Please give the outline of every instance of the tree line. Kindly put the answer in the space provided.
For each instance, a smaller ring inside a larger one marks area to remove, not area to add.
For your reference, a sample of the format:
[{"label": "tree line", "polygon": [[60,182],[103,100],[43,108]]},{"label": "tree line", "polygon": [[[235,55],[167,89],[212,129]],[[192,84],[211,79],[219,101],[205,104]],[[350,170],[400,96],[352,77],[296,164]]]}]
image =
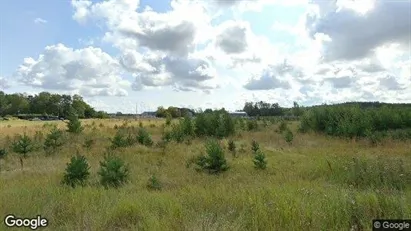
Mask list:
[{"label": "tree line", "polygon": [[31,95],[18,93],[10,94],[6,94],[2,91],[0,91],[0,116],[5,116],[9,115],[14,116],[25,114],[34,114],[46,116],[56,116],[64,118],[68,118],[70,114],[75,113],[80,118],[105,118],[108,116],[106,112],[101,111],[97,111],[83,100],[83,98],[79,95],[53,94],[48,92],[42,92],[36,95]]}]

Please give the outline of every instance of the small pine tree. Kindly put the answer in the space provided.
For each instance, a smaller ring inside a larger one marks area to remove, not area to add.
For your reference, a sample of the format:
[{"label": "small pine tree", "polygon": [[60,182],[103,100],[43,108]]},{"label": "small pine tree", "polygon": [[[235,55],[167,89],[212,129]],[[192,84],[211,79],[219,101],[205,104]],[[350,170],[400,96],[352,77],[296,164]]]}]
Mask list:
[{"label": "small pine tree", "polygon": [[126,138],[124,134],[121,130],[118,130],[115,135],[111,141],[111,148],[114,149],[123,147],[127,147],[128,145],[127,139]]},{"label": "small pine tree", "polygon": [[259,149],[253,159],[254,167],[257,169],[264,169],[266,168],[267,162],[265,156],[265,154],[261,151]]},{"label": "small pine tree", "polygon": [[232,153],[235,158],[236,154],[236,146],[234,141],[233,140],[229,140],[228,145],[228,149],[231,153],[232,151]]},{"label": "small pine tree", "polygon": [[170,113],[166,112],[166,120],[165,124],[166,126],[170,126],[171,125],[172,117]]},{"label": "small pine tree", "polygon": [[256,154],[260,149],[259,145],[257,141],[253,140],[251,145],[251,149],[254,154]]},{"label": "small pine tree", "polygon": [[143,145],[148,146],[152,146],[153,144],[153,142],[151,136],[146,129],[142,128],[141,127],[138,131],[137,138],[137,142]]},{"label": "small pine tree", "polygon": [[294,137],[292,131],[288,129],[287,129],[284,134],[284,138],[287,143],[291,144],[293,140]]},{"label": "small pine tree", "polygon": [[286,121],[284,120],[282,120],[279,126],[279,132],[281,132],[286,131],[288,127]]},{"label": "small pine tree", "polygon": [[99,169],[98,174],[100,177],[100,182],[106,189],[110,187],[118,188],[127,182],[129,177],[129,169],[127,165],[125,165],[123,160],[118,157],[117,157],[110,155],[105,155],[104,160],[100,162],[100,171]]},{"label": "small pine tree", "polygon": [[[1,148],[0,151],[0,160],[1,160],[5,158],[7,154],[7,150],[5,148]],[[1,171],[1,162],[0,164],[0,173]]]},{"label": "small pine tree", "polygon": [[87,149],[89,151],[95,142],[92,138],[86,138],[83,144],[83,147]]},{"label": "small pine tree", "polygon": [[147,184],[147,188],[153,190],[160,190],[162,189],[162,185],[158,178],[154,175],[152,175],[149,179]]},{"label": "small pine tree", "polygon": [[43,148],[44,148],[45,152],[49,154],[56,151],[64,144],[63,137],[63,132],[60,130],[54,127],[46,137]]},{"label": "small pine tree", "polygon": [[18,135],[16,140],[12,143],[13,150],[14,152],[19,154],[20,155],[19,157],[20,161],[21,169],[23,169],[23,159],[27,158],[28,153],[29,153],[34,150],[32,149],[34,148],[32,140],[24,133],[24,136]]},{"label": "small pine tree", "polygon": [[65,173],[62,182],[64,184],[70,186],[74,188],[78,185],[84,186],[90,174],[89,169],[90,171],[90,167],[85,156],[79,155],[75,156],[73,156],[70,161],[67,165]]},{"label": "small pine tree", "polygon": [[69,122],[67,124],[67,132],[77,134],[81,133],[83,131],[84,127],[83,128],[80,120],[79,120],[77,115],[73,113],[71,113],[71,114],[68,119],[69,119]]},{"label": "small pine tree", "polygon": [[[198,167],[208,170],[209,173],[215,173],[217,174],[224,171],[228,170],[229,166],[228,168],[227,162],[224,155],[224,151],[217,141],[213,140],[211,140],[207,142],[205,146],[207,155],[206,157],[201,158],[202,164]],[[199,162],[197,162],[197,165],[199,165]]]}]

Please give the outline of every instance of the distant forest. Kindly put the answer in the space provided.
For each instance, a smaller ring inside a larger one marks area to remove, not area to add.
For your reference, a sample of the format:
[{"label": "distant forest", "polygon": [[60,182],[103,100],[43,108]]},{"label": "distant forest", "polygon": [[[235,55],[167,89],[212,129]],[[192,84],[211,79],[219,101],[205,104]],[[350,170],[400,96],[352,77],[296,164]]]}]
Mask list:
[{"label": "distant forest", "polygon": [[[15,116],[25,114],[48,116],[56,116],[66,118],[72,113],[76,113],[79,118],[107,118],[108,114],[103,111],[96,111],[93,107],[86,103],[80,95],[68,95],[52,94],[48,92],[42,92],[36,95],[31,95],[18,93],[10,94],[6,94],[0,90],[0,116],[4,116],[8,115]],[[352,106],[356,105],[363,109],[370,108],[378,108],[382,107],[395,108],[411,108],[411,104],[398,104],[375,102],[347,102],[338,104],[326,105],[318,105],[306,107],[302,107],[296,101],[291,108],[282,107],[277,103],[271,103],[260,101],[258,102],[246,102],[244,106],[240,111],[244,111],[250,116],[301,116],[305,110],[312,108],[323,107]],[[155,114],[158,117],[166,117],[167,114],[174,118],[182,117],[189,112],[193,114],[203,112],[212,112],[212,109],[206,109],[203,111],[195,111],[187,108],[169,107],[170,108],[159,107]]]},{"label": "distant forest", "polygon": [[57,116],[63,118],[67,118],[71,113],[75,113],[80,118],[106,118],[108,114],[102,111],[97,111],[83,100],[82,96],[76,95],[73,96],[69,95],[52,94],[48,92],[42,92],[36,95],[30,95],[17,93],[11,94],[6,94],[0,90],[0,116],[12,115],[13,116],[25,114],[35,114],[45,116]]}]

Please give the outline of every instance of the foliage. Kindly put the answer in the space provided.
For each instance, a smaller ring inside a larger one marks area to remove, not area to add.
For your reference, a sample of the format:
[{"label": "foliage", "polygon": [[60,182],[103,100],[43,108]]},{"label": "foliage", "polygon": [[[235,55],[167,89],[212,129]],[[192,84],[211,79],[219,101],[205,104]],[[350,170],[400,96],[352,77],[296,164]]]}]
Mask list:
[{"label": "foliage", "polygon": [[57,151],[64,143],[63,136],[63,132],[60,130],[56,128],[53,128],[47,136],[44,142],[44,150],[48,153]]},{"label": "foliage", "polygon": [[265,169],[267,164],[266,158],[264,153],[260,150],[258,150],[254,156],[253,160],[254,166],[257,169]]},{"label": "foliage", "polygon": [[110,187],[118,188],[127,182],[129,177],[129,169],[127,165],[125,165],[124,161],[118,157],[111,155],[106,155],[103,161],[100,161],[100,171],[99,169],[98,174],[100,177],[100,182],[106,189]]},{"label": "foliage", "polygon": [[287,122],[284,120],[282,120],[279,126],[279,132],[283,132],[287,130],[288,129]]},{"label": "foliage", "polygon": [[127,139],[126,135],[124,130],[117,130],[116,134],[115,135],[111,141],[111,148],[113,149],[125,147],[129,146],[133,144],[131,140],[130,142],[130,139]]},{"label": "foliage", "polygon": [[72,113],[69,117],[69,122],[67,124],[67,132],[77,134],[81,133],[84,129],[82,126],[81,122],[76,114]]},{"label": "foliage", "polygon": [[88,150],[90,150],[93,145],[94,145],[95,141],[96,140],[91,139],[93,138],[88,137],[84,140],[83,147],[86,148]]},{"label": "foliage", "polygon": [[289,129],[287,129],[284,133],[284,138],[287,143],[291,144],[293,140],[294,136],[291,130]]},{"label": "foliage", "polygon": [[252,139],[251,148],[252,152],[256,154],[258,150],[259,151],[260,150],[259,143],[257,141],[253,140]]},{"label": "foliage", "polygon": [[222,147],[220,146],[218,141],[214,140],[208,140],[205,145],[205,147],[207,155],[203,156],[199,156],[196,161],[196,165],[197,165],[199,169],[207,170],[210,173],[218,174],[218,173],[226,171],[229,167],[228,168],[227,162],[224,155],[224,151]]},{"label": "foliage", "polygon": [[151,136],[145,128],[139,128],[137,135],[137,142],[140,144],[147,146],[152,146],[153,144],[153,142]]},{"label": "foliage", "polygon": [[411,128],[411,107],[405,107],[384,106],[376,108],[368,108],[366,109],[360,108],[359,104],[352,104],[354,105],[342,106],[323,106],[315,107],[310,110],[302,117],[301,121],[300,130],[307,131],[312,131],[324,133],[329,135],[352,138],[357,137],[365,137],[374,133],[384,131],[399,129]]},{"label": "foliage", "polygon": [[246,102],[243,108],[243,111],[247,113],[250,116],[280,116],[284,114],[283,110],[279,105],[278,103],[271,104],[266,102],[260,101],[261,102],[256,102],[254,103],[250,102]]},{"label": "foliage", "polygon": [[257,120],[248,120],[247,123],[247,130],[250,131],[257,130],[258,128],[258,124]]},{"label": "foliage", "polygon": [[235,124],[234,120],[225,110],[221,109],[221,110],[209,112],[198,113],[194,121],[194,132],[196,136],[200,137],[207,136],[211,136],[221,138],[227,137],[235,133]]},{"label": "foliage", "polygon": [[85,156],[79,155],[75,156],[73,156],[70,161],[67,165],[62,182],[63,184],[68,185],[74,188],[78,185],[84,186],[90,174],[89,169],[90,171],[90,167]]},{"label": "foliage", "polygon": [[234,141],[233,140],[229,140],[228,143],[228,150],[231,152],[236,152],[236,146]]},{"label": "foliage", "polygon": [[58,116],[66,118],[69,116],[71,110],[74,110],[77,115],[81,118],[103,117],[107,114],[103,112],[96,112],[91,106],[84,102],[83,98],[78,95],[64,95],[54,94],[47,92],[42,92],[36,95],[14,94],[6,94],[0,90],[0,116],[11,115],[17,115],[22,118],[27,119],[37,117],[48,119],[52,116],[54,117]]},{"label": "foliage", "polygon": [[162,189],[162,185],[158,178],[154,175],[152,175],[149,179],[147,184],[147,188],[153,190],[160,190]]},{"label": "foliage", "polygon": [[4,148],[0,148],[0,159],[1,159],[5,158],[7,154],[8,154],[6,149]]}]

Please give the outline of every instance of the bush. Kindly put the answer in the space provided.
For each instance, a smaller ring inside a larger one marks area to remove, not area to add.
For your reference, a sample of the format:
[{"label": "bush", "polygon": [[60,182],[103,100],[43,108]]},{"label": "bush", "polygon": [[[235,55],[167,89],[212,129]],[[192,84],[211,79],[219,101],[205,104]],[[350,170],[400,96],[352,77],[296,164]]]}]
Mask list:
[{"label": "bush", "polygon": [[266,157],[265,159],[265,155],[262,151],[258,150],[256,154],[253,159],[254,167],[257,169],[265,169],[267,164]]},{"label": "bush", "polygon": [[153,142],[151,136],[146,129],[142,128],[141,127],[138,131],[137,138],[137,142],[143,145],[148,146],[152,146],[153,144]]},{"label": "bush", "polygon": [[294,136],[291,130],[287,129],[284,134],[284,138],[287,143],[291,144],[293,140]]},{"label": "bush", "polygon": [[82,127],[81,122],[76,114],[71,114],[69,117],[69,122],[67,124],[67,132],[77,134],[81,133],[84,129],[84,127]]},{"label": "bush", "polygon": [[78,155],[73,157],[72,157],[70,162],[67,165],[65,173],[62,182],[64,184],[70,186],[74,188],[78,185],[84,186],[90,174],[89,169],[90,171],[90,167],[85,156]]},{"label": "bush", "polygon": [[185,137],[184,138],[184,133],[181,127],[182,126],[176,125],[172,125],[171,135],[173,139],[174,140],[178,143],[182,143],[183,142]]},{"label": "bush", "polygon": [[287,130],[288,128],[287,124],[285,120],[282,120],[279,126],[279,132],[283,132]]},{"label": "bush", "polygon": [[19,154],[21,169],[23,169],[23,159],[27,158],[28,153],[29,153],[34,150],[32,149],[34,148],[32,140],[24,133],[24,135],[23,136],[19,135],[17,136],[15,141],[12,143],[12,147],[14,152]]},{"label": "bush", "polygon": [[247,123],[247,130],[250,131],[257,130],[258,128],[258,124],[256,120],[248,120]]},{"label": "bush", "polygon": [[155,175],[152,175],[149,179],[147,184],[147,188],[153,190],[160,190],[162,189],[162,185],[161,183]]},{"label": "bush", "polygon": [[257,141],[253,140],[251,144],[251,149],[253,153],[257,153],[258,149],[259,151],[260,149],[259,145]]},{"label": "bush", "polygon": [[166,112],[166,120],[165,124],[166,126],[170,126],[171,125],[172,117],[170,113]]},{"label": "bush", "polygon": [[4,148],[0,148],[0,159],[4,159],[5,158],[7,154],[7,150]]},{"label": "bush", "polygon": [[236,146],[234,141],[233,140],[229,140],[228,145],[228,150],[234,154],[236,153]]},{"label": "bush", "polygon": [[208,140],[205,146],[207,155],[198,157],[196,161],[196,165],[201,169],[206,170],[210,173],[218,174],[219,173],[228,170],[229,166],[228,168],[227,162],[224,155],[224,151],[216,140]]},{"label": "bush", "polygon": [[95,141],[91,138],[86,138],[83,144],[83,147],[87,149],[88,150],[90,150],[93,145],[94,145]]},{"label": "bush", "polygon": [[46,137],[44,144],[44,150],[49,154],[58,150],[64,143],[63,136],[63,132],[60,130],[54,127]]},{"label": "bush", "polygon": [[119,148],[126,147],[131,145],[129,140],[127,138],[122,130],[118,130],[115,135],[111,141],[111,148],[114,149]]},{"label": "bush", "polygon": [[[6,149],[4,148],[0,148],[0,160],[4,159],[6,157],[7,153]],[[1,171],[1,162],[0,164],[0,173]]]},{"label": "bush", "polygon": [[100,177],[100,182],[106,189],[110,187],[118,188],[127,182],[129,177],[129,169],[127,165],[125,165],[123,160],[118,157],[117,157],[110,155],[106,155],[103,162],[102,160],[100,163],[100,171],[99,169],[98,174]]}]

